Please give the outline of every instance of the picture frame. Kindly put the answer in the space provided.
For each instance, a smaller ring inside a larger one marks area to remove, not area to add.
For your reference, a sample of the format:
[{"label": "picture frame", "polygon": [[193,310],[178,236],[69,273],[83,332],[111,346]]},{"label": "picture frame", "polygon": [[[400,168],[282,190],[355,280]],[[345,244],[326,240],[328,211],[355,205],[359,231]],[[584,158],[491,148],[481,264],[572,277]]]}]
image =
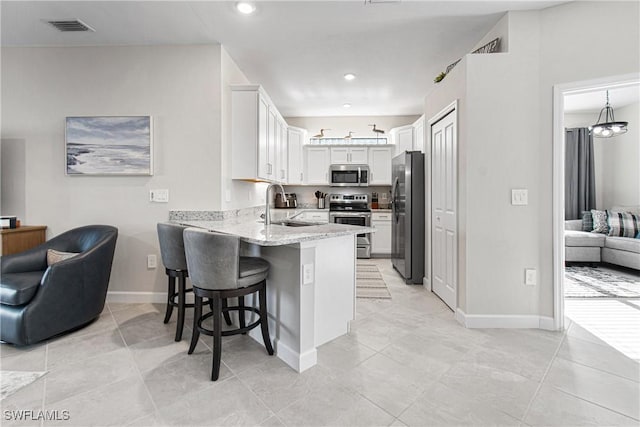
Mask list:
[{"label": "picture frame", "polygon": [[72,176],[153,176],[153,123],[152,116],[73,116],[66,117],[65,128],[65,175]]}]

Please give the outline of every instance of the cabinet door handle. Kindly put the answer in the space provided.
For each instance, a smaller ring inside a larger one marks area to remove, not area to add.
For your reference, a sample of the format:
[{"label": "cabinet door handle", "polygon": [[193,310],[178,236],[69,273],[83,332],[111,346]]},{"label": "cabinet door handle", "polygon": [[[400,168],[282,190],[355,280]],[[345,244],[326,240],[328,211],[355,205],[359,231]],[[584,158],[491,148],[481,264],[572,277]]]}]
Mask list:
[{"label": "cabinet door handle", "polygon": [[300,176],[300,182],[303,182],[303,174],[301,171]]}]

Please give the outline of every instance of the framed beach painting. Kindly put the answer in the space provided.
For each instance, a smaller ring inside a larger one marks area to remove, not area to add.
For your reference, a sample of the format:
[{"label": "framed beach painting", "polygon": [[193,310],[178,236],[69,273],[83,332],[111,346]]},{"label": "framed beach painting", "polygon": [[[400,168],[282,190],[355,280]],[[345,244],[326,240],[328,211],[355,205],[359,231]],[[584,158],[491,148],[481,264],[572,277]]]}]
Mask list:
[{"label": "framed beach painting", "polygon": [[66,174],[74,176],[101,175],[119,175],[132,176],[139,175],[148,176],[153,174],[152,116],[94,116],[92,117],[66,117]]}]

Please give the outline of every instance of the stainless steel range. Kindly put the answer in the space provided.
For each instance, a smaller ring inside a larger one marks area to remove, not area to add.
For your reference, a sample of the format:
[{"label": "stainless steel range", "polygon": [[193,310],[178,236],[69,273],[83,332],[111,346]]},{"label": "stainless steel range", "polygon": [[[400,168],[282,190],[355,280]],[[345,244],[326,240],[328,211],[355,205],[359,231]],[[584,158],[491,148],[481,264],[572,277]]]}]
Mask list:
[{"label": "stainless steel range", "polygon": [[[331,194],[329,197],[329,217],[331,223],[335,223],[364,226],[370,226],[371,222],[371,211],[369,203],[369,194]],[[357,258],[370,258],[371,250],[371,243],[369,233],[357,234]]]}]

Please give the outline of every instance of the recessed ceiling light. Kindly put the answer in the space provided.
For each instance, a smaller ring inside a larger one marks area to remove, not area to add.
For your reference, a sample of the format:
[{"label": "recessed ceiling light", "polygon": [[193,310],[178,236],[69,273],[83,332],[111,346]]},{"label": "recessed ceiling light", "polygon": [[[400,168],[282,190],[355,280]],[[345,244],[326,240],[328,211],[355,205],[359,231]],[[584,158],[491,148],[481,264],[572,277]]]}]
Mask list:
[{"label": "recessed ceiling light", "polygon": [[344,75],[345,80],[350,81],[355,79],[356,78],[355,74],[351,73],[348,73]]},{"label": "recessed ceiling light", "polygon": [[347,108],[351,108],[352,105],[350,103],[346,103],[342,105],[344,106],[342,107]]},{"label": "recessed ceiling light", "polygon": [[236,9],[241,13],[245,14],[249,14],[253,13],[256,9],[255,5],[251,3],[247,2],[238,2],[236,5]]}]

